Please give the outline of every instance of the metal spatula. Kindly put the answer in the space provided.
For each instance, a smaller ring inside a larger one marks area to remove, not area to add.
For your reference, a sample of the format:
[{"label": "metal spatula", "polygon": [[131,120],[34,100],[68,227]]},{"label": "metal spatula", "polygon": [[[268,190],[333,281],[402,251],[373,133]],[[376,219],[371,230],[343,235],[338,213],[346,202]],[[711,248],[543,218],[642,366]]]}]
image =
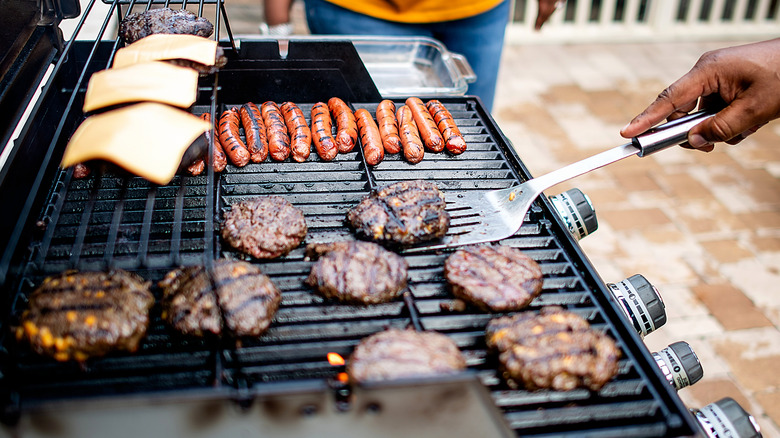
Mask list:
[{"label": "metal spatula", "polygon": [[501,240],[517,233],[524,221],[527,212],[538,196],[545,190],[555,185],[627,157],[635,155],[642,157],[684,142],[690,129],[714,114],[698,112],[658,126],[632,139],[630,143],[610,149],[518,185],[496,191],[466,191],[446,193],[447,208],[453,221],[449,232],[443,238],[406,249],[403,253],[411,253]]}]

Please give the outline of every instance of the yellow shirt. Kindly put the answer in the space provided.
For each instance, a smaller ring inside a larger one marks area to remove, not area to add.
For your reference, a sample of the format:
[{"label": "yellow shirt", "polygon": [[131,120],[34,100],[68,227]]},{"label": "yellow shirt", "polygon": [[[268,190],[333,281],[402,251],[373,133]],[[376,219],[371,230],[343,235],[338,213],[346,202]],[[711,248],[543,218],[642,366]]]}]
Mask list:
[{"label": "yellow shirt", "polygon": [[352,11],[364,14],[369,16],[386,20],[407,23],[422,23],[448,21],[472,17],[489,10],[500,4],[502,0],[325,0],[331,3]]}]

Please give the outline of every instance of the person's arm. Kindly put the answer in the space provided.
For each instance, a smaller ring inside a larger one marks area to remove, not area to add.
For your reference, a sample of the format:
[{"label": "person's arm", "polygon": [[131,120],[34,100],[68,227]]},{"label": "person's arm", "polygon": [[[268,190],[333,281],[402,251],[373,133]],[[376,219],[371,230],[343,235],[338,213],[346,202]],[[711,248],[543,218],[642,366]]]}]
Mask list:
[{"label": "person's arm", "polygon": [[698,103],[699,109],[717,111],[716,115],[691,129],[688,135],[688,143],[690,147],[706,151],[713,150],[713,143],[725,141],[730,144],[736,144],[765,124],[780,116],[780,38],[761,42],[715,50],[703,54],[690,71],[660,93],[658,98],[619,132],[623,137],[630,138],[642,133],[665,119],[676,119],[696,109]]}]

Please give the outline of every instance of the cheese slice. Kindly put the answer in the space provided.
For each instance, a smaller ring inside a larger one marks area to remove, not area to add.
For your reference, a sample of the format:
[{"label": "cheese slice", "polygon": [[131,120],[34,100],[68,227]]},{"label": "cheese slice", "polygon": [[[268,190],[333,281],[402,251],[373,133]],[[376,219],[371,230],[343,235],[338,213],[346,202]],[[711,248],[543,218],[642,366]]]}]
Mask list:
[{"label": "cheese slice", "polygon": [[187,112],[162,104],[149,102],[138,104],[88,117],[78,128],[67,145],[62,161],[62,166],[67,167],[90,160],[100,159],[112,162],[132,173],[160,185],[168,184],[173,178],[187,149],[198,137],[211,128],[211,124]]},{"label": "cheese slice", "polygon": [[164,103],[184,108],[188,108],[195,102],[197,95],[198,72],[189,68],[176,66],[166,62],[155,61],[134,64],[119,68],[113,68],[96,72],[91,76],[88,86],[82,111],[87,112],[113,105],[132,102],[149,101]]},{"label": "cheese slice", "polygon": [[184,59],[211,66],[215,65],[216,61],[217,42],[200,36],[181,34],[154,34],[146,37],[117,51],[113,63],[113,68],[122,67],[136,63],[159,60]]}]

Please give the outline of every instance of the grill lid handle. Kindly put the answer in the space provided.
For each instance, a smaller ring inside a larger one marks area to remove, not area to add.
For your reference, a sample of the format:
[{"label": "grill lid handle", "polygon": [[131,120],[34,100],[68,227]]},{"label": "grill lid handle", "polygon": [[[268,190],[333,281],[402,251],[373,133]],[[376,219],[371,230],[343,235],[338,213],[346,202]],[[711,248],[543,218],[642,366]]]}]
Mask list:
[{"label": "grill lid handle", "polygon": [[700,111],[660,125],[632,138],[632,144],[640,150],[638,156],[643,157],[675,145],[685,142],[689,131],[695,126],[714,115],[712,112]]}]

